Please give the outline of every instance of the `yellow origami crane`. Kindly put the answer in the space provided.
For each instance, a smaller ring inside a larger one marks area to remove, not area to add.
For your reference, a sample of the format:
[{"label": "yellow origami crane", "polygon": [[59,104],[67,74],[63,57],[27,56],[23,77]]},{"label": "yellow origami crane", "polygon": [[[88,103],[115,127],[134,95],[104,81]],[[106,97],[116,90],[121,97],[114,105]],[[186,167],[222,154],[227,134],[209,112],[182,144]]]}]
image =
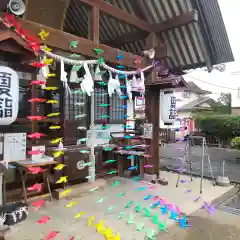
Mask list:
[{"label": "yellow origami crane", "polygon": [[57,87],[52,87],[48,86],[50,87],[45,87],[44,90],[54,90],[52,91],[57,90]]},{"label": "yellow origami crane", "polygon": [[50,126],[49,129],[60,129],[62,127],[60,126]]},{"label": "yellow origami crane", "polygon": [[59,164],[53,169],[58,170],[62,170],[66,165],[63,164]]},{"label": "yellow origami crane", "polygon": [[65,206],[68,208],[72,208],[71,207],[77,204],[77,202],[71,202]]},{"label": "yellow origami crane", "polygon": [[57,75],[54,73],[50,73],[46,76],[49,77],[55,77]]},{"label": "yellow origami crane", "polygon": [[41,47],[42,50],[46,52],[51,52],[52,50],[53,49],[49,48],[45,45]]},{"label": "yellow origami crane", "polygon": [[77,219],[84,215],[86,212],[83,211],[79,213],[74,216],[75,219]]},{"label": "yellow origami crane", "polygon": [[94,218],[96,217],[92,216],[88,219],[88,226],[91,226],[93,221],[96,219]]},{"label": "yellow origami crane", "polygon": [[55,183],[67,183],[67,176],[63,176]]},{"label": "yellow origami crane", "polygon": [[62,141],[64,139],[62,138],[57,138],[53,140],[52,139],[51,144],[56,144]]},{"label": "yellow origami crane", "polygon": [[106,228],[104,226],[104,221],[102,220],[100,220],[99,224],[95,224],[96,229],[99,234],[104,235],[104,234],[106,230]]},{"label": "yellow origami crane", "polygon": [[113,236],[112,229],[109,227],[108,227],[104,234],[105,238],[108,240],[113,239],[114,235]]},{"label": "yellow origami crane", "polygon": [[54,59],[48,58],[47,58],[43,60],[44,64],[49,65],[51,65],[53,63]]},{"label": "yellow origami crane", "polygon": [[72,190],[71,189],[67,189],[59,194],[62,196],[65,196],[69,194]]},{"label": "yellow origami crane", "polygon": [[46,40],[48,38],[49,34],[49,32],[47,32],[43,29],[41,29],[41,31],[38,35],[40,36],[41,40]]},{"label": "yellow origami crane", "polygon": [[54,158],[57,158],[61,156],[62,155],[64,155],[64,152],[62,151],[57,151],[53,153]]},{"label": "yellow origami crane", "polygon": [[45,103],[54,104],[56,104],[60,101],[56,100],[49,100]]},{"label": "yellow origami crane", "polygon": [[60,112],[55,112],[57,113],[52,113],[47,115],[47,117],[53,117],[61,115],[60,114]]},{"label": "yellow origami crane", "polygon": [[120,233],[116,233],[118,234],[114,237],[114,240],[121,240]]}]

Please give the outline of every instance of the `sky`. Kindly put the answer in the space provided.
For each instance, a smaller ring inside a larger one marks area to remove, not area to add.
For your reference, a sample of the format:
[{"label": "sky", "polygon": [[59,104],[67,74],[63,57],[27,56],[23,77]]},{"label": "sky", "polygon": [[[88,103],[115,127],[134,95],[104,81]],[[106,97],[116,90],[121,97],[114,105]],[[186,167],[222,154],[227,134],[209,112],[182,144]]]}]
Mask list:
[{"label": "sky", "polygon": [[[200,69],[191,72],[184,76],[186,81],[191,81],[195,82],[198,86],[202,88],[210,91],[214,94],[210,95],[213,99],[217,99],[220,95],[221,92],[228,93],[232,93],[232,107],[240,107],[240,95],[236,89],[240,88],[240,28],[237,23],[240,23],[240,15],[239,11],[240,7],[240,0],[218,0],[229,39],[232,49],[235,60],[235,62],[227,63],[225,72],[221,72],[214,70],[210,73],[207,72]],[[209,84],[214,84],[216,85],[225,87],[225,88],[214,86]],[[235,75],[232,73],[239,71],[239,75]],[[207,82],[207,83],[200,82],[202,81]]]}]

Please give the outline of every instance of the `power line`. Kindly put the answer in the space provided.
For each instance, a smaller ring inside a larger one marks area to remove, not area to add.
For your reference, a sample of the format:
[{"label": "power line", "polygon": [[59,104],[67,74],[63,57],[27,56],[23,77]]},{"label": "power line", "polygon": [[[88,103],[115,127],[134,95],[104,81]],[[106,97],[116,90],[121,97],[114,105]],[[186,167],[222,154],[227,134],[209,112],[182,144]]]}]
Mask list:
[{"label": "power line", "polygon": [[194,79],[200,82],[202,82],[206,84],[212,85],[213,86],[222,88],[226,89],[239,91],[239,89],[231,88],[219,85],[207,82],[196,78],[192,76],[189,76],[185,75],[185,77],[189,77]]}]

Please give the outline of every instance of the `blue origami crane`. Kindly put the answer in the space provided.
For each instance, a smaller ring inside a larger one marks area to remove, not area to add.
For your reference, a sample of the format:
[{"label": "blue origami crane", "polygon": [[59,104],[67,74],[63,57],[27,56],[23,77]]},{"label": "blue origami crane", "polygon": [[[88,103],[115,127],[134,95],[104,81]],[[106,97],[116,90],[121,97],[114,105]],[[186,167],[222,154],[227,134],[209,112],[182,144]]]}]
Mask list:
[{"label": "blue origami crane", "polygon": [[144,197],[144,200],[148,200],[152,198],[152,194],[149,195]]},{"label": "blue origami crane", "polygon": [[168,210],[167,205],[164,205],[164,207],[161,207],[160,210],[163,215],[164,215],[168,214]]},{"label": "blue origami crane", "polygon": [[159,206],[160,205],[160,201],[158,201],[154,203],[151,205],[151,208],[155,208]]},{"label": "blue origami crane", "polygon": [[138,169],[138,166],[132,166],[128,168],[128,170],[133,171]]},{"label": "blue origami crane", "polygon": [[190,226],[187,224],[187,219],[185,215],[184,217],[179,219],[179,226],[184,229]]},{"label": "blue origami crane", "polygon": [[179,221],[179,217],[178,213],[172,210],[170,210],[170,219],[177,221]]}]

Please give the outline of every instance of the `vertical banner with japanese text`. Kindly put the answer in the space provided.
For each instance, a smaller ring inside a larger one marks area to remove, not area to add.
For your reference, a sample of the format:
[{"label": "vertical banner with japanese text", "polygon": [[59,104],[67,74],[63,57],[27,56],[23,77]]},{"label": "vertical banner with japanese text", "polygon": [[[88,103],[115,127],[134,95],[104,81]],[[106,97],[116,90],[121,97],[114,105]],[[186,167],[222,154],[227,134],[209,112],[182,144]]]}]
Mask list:
[{"label": "vertical banner with japanese text", "polygon": [[19,79],[17,73],[12,69],[8,67],[2,66],[0,66],[0,125],[9,125],[13,123],[17,118],[19,105]]}]

